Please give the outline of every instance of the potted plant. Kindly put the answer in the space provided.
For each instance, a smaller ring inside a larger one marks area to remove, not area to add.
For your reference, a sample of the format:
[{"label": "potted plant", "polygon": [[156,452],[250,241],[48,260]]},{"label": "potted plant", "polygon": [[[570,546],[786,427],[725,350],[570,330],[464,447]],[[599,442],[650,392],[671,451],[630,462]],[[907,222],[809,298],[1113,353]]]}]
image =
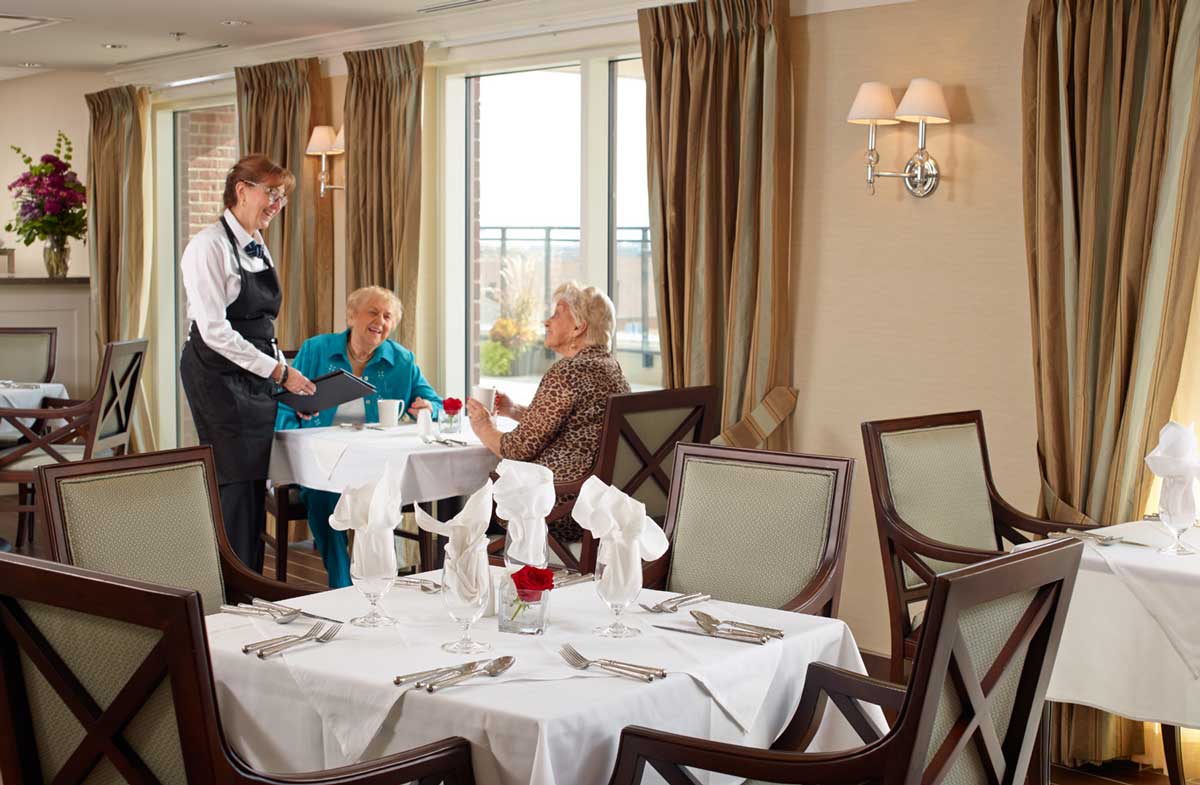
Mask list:
[{"label": "potted plant", "polygon": [[70,250],[67,242],[69,238],[84,239],[87,229],[86,189],[71,167],[73,148],[68,137],[59,130],[53,153],[43,155],[37,163],[18,146],[11,146],[29,169],[7,187],[14,196],[17,216],[4,227],[8,231],[13,231],[28,247],[36,240],[45,241],[43,256],[48,275],[54,278],[66,277],[68,271]]}]

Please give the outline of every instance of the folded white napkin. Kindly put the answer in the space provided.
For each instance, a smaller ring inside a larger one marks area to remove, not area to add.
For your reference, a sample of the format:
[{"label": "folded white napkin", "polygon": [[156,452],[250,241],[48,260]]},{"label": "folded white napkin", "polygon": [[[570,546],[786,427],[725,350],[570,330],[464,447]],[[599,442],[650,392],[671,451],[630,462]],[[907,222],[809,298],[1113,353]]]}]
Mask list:
[{"label": "folded white napkin", "polygon": [[553,485],[554,478],[551,470],[542,465],[505,459],[501,461],[496,470],[499,477],[494,487],[497,517],[507,522],[507,542],[506,559],[511,562],[545,568],[548,561],[546,517],[553,508],[556,497]]},{"label": "folded white napkin", "polygon": [[447,522],[441,522],[426,513],[418,506],[415,511],[418,526],[427,531],[447,537],[445,570],[453,574],[458,586],[458,596],[468,603],[491,593],[491,584],[488,567],[486,530],[490,521],[493,496],[493,484],[489,479],[485,485],[472,494],[459,514]]},{"label": "folded white napkin", "polygon": [[646,516],[644,504],[593,476],[583,484],[572,512],[573,519],[600,541],[596,562],[605,566],[598,588],[602,596],[610,602],[627,604],[633,601],[642,587],[642,560],[653,561],[664,554],[669,544],[662,529],[652,520]]},{"label": "folded white napkin", "polygon": [[379,480],[343,492],[329,521],[331,527],[340,530],[355,529],[351,569],[352,575],[373,578],[396,575],[397,567],[393,531],[402,523],[401,472],[393,471],[389,463],[385,468]]},{"label": "folded white napkin", "polygon": [[1196,520],[1196,502],[1194,490],[1194,480],[1200,473],[1200,456],[1197,452],[1197,440],[1192,424],[1186,426],[1171,420],[1161,429],[1159,444],[1145,459],[1148,468],[1162,480],[1160,499],[1160,508],[1166,523],[1190,524]]}]

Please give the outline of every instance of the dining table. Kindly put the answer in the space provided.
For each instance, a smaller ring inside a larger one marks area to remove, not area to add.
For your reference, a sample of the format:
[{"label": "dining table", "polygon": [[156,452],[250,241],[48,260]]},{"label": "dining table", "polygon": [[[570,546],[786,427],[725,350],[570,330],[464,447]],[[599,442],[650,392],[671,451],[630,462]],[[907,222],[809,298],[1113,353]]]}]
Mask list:
[{"label": "dining table", "polygon": [[[219,613],[205,618],[222,727],[228,740],[247,763],[259,770],[288,773],[322,770],[402,751],[446,737],[461,736],[470,742],[476,780],[483,785],[599,785],[609,780],[623,727],[639,725],[691,736],[765,748],[784,730],[798,705],[809,663],[821,662],[866,673],[850,628],[840,620],[713,600],[692,606],[719,618],[777,628],[784,634],[763,644],[703,636],[685,607],[674,613],[650,613],[636,603],[620,617],[641,630],[637,638],[599,638],[593,630],[613,617],[596,593],[594,581],[586,580],[549,591],[549,619],[542,635],[499,632],[496,606],[472,626],[471,637],[492,647],[489,653],[469,656],[444,653],[441,644],[458,639],[461,626],[450,618],[440,592],[413,582],[395,585],[381,600],[382,609],[398,621],[392,628],[361,628],[347,623],[326,644],[308,643],[264,659],[242,651],[245,643],[279,636],[281,627],[267,619]],[[435,692],[393,682],[396,676],[503,655],[514,658],[511,668],[494,677],[484,675]],[[293,599],[290,605],[343,622],[365,611],[367,602],[354,586]],[[666,677],[645,681],[592,668],[580,670],[568,665],[558,649],[569,642],[586,658],[610,658],[666,670]],[[832,751],[860,746],[859,738],[830,702],[809,751]],[[642,589],[639,602],[649,605],[675,595]],[[878,728],[887,728],[881,711],[868,709]],[[503,568],[491,567],[493,585],[503,576]],[[288,625],[302,631],[311,621],[298,620]],[[427,572],[421,576],[437,583],[442,573]],[[721,775],[712,775],[706,782],[727,783]]]},{"label": "dining table", "polygon": [[[42,408],[45,398],[67,398],[67,390],[63,384],[54,382],[26,382],[11,380],[0,380],[0,409],[31,409]],[[17,446],[22,434],[10,420],[0,418],[0,451]],[[12,551],[11,542],[0,536],[0,552]],[[22,425],[30,426],[35,422],[29,418],[18,418]],[[63,420],[50,420],[47,425],[54,427],[64,424]]]}]

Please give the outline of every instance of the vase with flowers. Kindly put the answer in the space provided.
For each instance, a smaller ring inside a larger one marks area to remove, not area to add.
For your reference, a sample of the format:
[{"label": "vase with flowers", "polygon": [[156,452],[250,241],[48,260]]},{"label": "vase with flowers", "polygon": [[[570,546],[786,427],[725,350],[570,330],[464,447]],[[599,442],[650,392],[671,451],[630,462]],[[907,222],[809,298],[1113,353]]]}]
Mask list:
[{"label": "vase with flowers", "polygon": [[86,188],[71,167],[73,147],[68,137],[59,130],[53,153],[46,154],[36,161],[17,146],[11,146],[29,169],[7,186],[15,198],[16,217],[5,226],[6,231],[13,231],[28,247],[36,240],[44,241],[43,257],[48,275],[55,278],[65,277],[68,273],[70,248],[67,243],[70,238],[84,239],[87,229]]},{"label": "vase with flowers", "polygon": [[550,592],[554,584],[554,575],[551,570],[527,565],[503,579],[500,590],[498,627],[500,631],[521,634],[542,634],[546,625]]},{"label": "vase with flowers", "polygon": [[463,404],[462,400],[452,397],[447,397],[442,400],[442,410],[439,420],[439,432],[442,434],[458,434],[461,430],[461,421]]}]

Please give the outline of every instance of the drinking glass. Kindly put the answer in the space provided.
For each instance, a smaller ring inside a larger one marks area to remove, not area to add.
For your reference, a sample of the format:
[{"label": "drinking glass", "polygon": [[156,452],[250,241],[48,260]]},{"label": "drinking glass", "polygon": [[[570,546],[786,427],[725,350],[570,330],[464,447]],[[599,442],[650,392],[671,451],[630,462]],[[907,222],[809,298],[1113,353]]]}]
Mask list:
[{"label": "drinking glass", "polygon": [[[601,600],[606,603],[614,615],[614,620],[606,626],[602,625],[594,628],[593,632],[601,637],[620,638],[631,638],[641,634],[641,630],[636,627],[625,624],[620,618],[620,614],[631,604],[635,601],[640,591],[640,581],[638,586],[638,590],[631,593],[619,585],[606,592],[605,585],[602,581],[603,576],[610,567],[606,564],[598,563],[595,572],[596,591]],[[610,593],[616,596],[605,596]]]},{"label": "drinking glass", "polygon": [[1195,554],[1193,550],[1182,543],[1182,536],[1193,525],[1194,521],[1185,519],[1178,519],[1174,516],[1170,515],[1166,509],[1162,507],[1159,514],[1160,520],[1173,535],[1173,542],[1159,549],[1159,553],[1178,556]]},{"label": "drinking glass", "polygon": [[447,559],[443,570],[442,581],[442,593],[444,604],[452,619],[462,626],[462,636],[459,640],[443,644],[442,649],[448,652],[459,654],[472,654],[488,651],[492,648],[490,644],[472,639],[470,635],[470,626],[479,619],[491,597],[491,580],[490,569],[483,569],[484,585],[474,594],[463,591],[453,560]]},{"label": "drinking glass", "polygon": [[543,542],[537,560],[529,562],[523,561],[512,555],[510,551],[510,534],[506,528],[504,548],[504,561],[506,569],[510,573],[514,572],[527,565],[539,568],[546,568],[549,560],[548,557],[549,552],[548,543]]},{"label": "drinking glass", "polygon": [[369,609],[366,615],[352,619],[350,624],[361,627],[384,627],[396,625],[398,621],[380,610],[379,601],[391,588],[396,577],[394,567],[390,572],[377,569],[363,569],[363,565],[356,564],[352,556],[350,575],[352,584],[360,591],[369,603]]}]

